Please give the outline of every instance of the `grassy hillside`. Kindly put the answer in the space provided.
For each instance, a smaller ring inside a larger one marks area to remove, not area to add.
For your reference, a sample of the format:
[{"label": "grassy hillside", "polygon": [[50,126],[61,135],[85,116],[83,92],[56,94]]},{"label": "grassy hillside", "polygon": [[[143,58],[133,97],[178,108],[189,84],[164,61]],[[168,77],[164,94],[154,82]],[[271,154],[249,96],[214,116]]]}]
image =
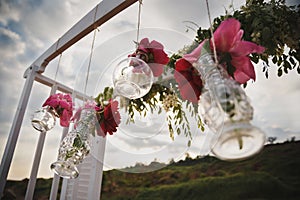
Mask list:
[{"label": "grassy hillside", "polygon": [[105,173],[104,176],[101,199],[106,200],[116,200],[135,199],[146,200],[161,199],[165,200],[200,199],[216,200],[225,199],[299,199],[300,191],[300,141],[266,146],[261,153],[250,159],[238,162],[227,162],[221,161],[213,157],[207,157],[199,159],[189,159],[173,164],[158,171],[140,174],[131,174],[113,170]]},{"label": "grassy hillside", "polygon": [[[250,159],[238,162],[229,162],[221,161],[213,157],[207,157],[195,159],[187,159],[163,168],[157,171],[146,173],[127,173],[116,170],[104,172],[101,200],[157,200],[164,199],[181,200],[185,199],[189,200],[198,199],[221,200],[250,199],[299,199],[300,193],[300,141],[279,144],[267,145],[261,153]],[[16,199],[25,195],[27,179],[19,182],[9,181],[6,186],[6,199]],[[39,179],[35,194],[35,199],[48,199],[51,186],[51,179]],[[151,166],[139,166],[129,170],[136,171],[141,170],[142,167],[152,167]],[[152,166],[160,164],[153,161]]]}]

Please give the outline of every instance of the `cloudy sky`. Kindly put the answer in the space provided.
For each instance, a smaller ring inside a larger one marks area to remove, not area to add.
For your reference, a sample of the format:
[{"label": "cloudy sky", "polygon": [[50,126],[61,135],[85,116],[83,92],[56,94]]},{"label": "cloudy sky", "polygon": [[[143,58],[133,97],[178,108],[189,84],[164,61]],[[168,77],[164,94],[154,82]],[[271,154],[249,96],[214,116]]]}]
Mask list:
[{"label": "cloudy sky", "polygon": [[[1,95],[0,100],[0,157],[2,157],[12,122],[25,81],[23,74],[30,64],[88,12],[98,4],[100,0],[67,0],[63,1],[55,0],[0,0],[0,76],[1,80],[0,91]],[[169,137],[163,115],[150,114],[145,118],[138,119],[136,124],[129,126],[121,125],[120,129],[123,134],[116,134],[108,138],[106,145],[105,160],[105,168],[108,169],[134,165],[137,161],[148,163],[155,159],[162,162],[167,162],[172,158],[179,160],[188,152],[193,156],[207,154],[210,140],[207,134],[200,133],[196,128],[192,127],[194,138],[191,148],[187,149],[185,137],[176,136],[174,143]],[[280,78],[276,76],[276,67],[271,67],[269,79],[266,79],[261,71],[262,63],[256,66],[257,80],[248,84],[246,92],[250,98],[255,111],[253,124],[265,131],[267,135],[277,137],[277,141],[284,141],[295,135],[298,140],[300,136],[299,112],[300,86],[299,75],[294,71]],[[187,31],[187,26],[195,27],[191,22],[206,28],[209,26],[204,0],[191,0],[187,1],[175,0],[145,0],[142,9],[140,38],[147,37],[162,42],[169,53],[174,53],[186,44],[190,44],[195,34],[191,28]],[[134,45],[132,41],[136,39],[138,3],[130,7],[99,28],[96,35],[95,45],[91,67],[91,75],[87,89],[89,95],[96,95],[104,86],[111,85],[111,73],[115,62],[134,50]],[[9,179],[22,179],[29,176],[38,137],[38,132],[33,129],[30,124],[31,112],[40,107],[49,94],[50,89],[38,83],[35,83],[29,101],[9,175]],[[56,80],[82,92],[83,79],[82,74],[87,68],[93,36],[90,34],[66,51],[62,55]],[[56,158],[62,129],[58,125],[47,134],[38,177],[48,177],[52,176],[49,166]],[[222,1],[210,0],[210,7],[212,18],[224,13],[224,9],[229,7],[231,0]],[[58,59],[54,59],[47,67],[44,75],[54,79],[55,74],[58,64]],[[243,1],[233,0],[233,5],[237,10]]]}]

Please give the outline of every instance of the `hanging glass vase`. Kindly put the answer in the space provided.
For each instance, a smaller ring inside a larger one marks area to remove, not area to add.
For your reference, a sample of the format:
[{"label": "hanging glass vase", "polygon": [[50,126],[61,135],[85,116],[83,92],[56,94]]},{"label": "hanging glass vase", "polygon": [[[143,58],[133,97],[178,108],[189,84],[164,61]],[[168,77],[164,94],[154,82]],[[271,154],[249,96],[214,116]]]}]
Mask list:
[{"label": "hanging glass vase", "polygon": [[123,96],[130,99],[136,99],[142,97],[147,94],[150,90],[152,86],[153,80],[153,73],[151,69],[147,63],[141,59],[136,57],[128,57],[124,59],[117,64],[114,70],[113,75],[114,92],[118,95]]},{"label": "hanging glass vase", "polygon": [[253,117],[253,109],[249,102],[249,100],[239,83],[232,79],[224,69],[216,64],[210,54],[206,53],[200,57],[196,66],[197,70],[199,71],[204,82],[204,86],[199,103],[202,111],[205,122],[211,130],[217,134],[220,130],[221,134],[212,148],[212,152],[219,158],[225,160],[239,160],[247,158],[259,152],[262,148],[265,142],[265,134],[259,129],[250,123]]},{"label": "hanging glass vase", "polygon": [[56,121],[56,117],[60,117],[59,116],[53,107],[49,106],[45,106],[40,109],[35,111],[32,116],[31,119],[31,123],[33,127],[34,128],[39,131],[41,132],[45,132],[51,130],[55,125]]},{"label": "hanging glass vase", "polygon": [[64,178],[77,178],[79,174],[78,170],[77,165],[81,163],[85,157],[89,154],[90,150],[90,134],[94,135],[95,131],[96,115],[94,109],[83,109],[81,112],[79,121],[74,124],[74,129],[67,134],[65,138],[61,142],[59,150],[58,161],[51,164],[50,168],[58,175]]}]

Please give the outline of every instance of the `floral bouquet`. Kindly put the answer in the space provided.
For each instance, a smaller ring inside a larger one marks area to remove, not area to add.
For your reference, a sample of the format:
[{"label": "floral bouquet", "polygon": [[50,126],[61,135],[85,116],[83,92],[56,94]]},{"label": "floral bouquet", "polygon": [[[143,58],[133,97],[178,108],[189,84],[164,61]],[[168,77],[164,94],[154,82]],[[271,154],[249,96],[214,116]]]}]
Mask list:
[{"label": "floral bouquet", "polygon": [[73,113],[73,105],[71,96],[68,94],[57,93],[59,94],[54,94],[49,97],[44,103],[42,108],[38,110],[36,110],[32,116],[31,121],[33,127],[37,130],[41,132],[45,132],[48,131],[53,128],[56,122],[56,118],[60,118],[60,125],[64,127],[68,127]]},{"label": "floral bouquet", "polygon": [[86,101],[83,106],[79,107],[75,113],[71,120],[74,124],[74,129],[69,132],[63,140],[60,145],[59,152],[58,161],[51,164],[51,169],[57,174],[62,177],[67,178],[75,178],[80,174],[76,166],[89,154],[91,148],[90,145],[90,140],[91,136],[95,136],[95,132],[100,136],[105,137],[108,133],[111,135],[118,130],[116,129],[120,123],[120,114],[118,110],[118,103],[116,100],[112,100],[112,88],[106,88],[103,93],[99,94],[95,101]]},{"label": "floral bouquet", "polygon": [[56,116],[60,118],[60,125],[64,127],[68,127],[69,126],[70,120],[73,114],[73,105],[72,98],[70,94],[66,94],[59,93],[51,95],[45,102],[44,101],[43,107],[48,106],[52,109],[54,110]]}]

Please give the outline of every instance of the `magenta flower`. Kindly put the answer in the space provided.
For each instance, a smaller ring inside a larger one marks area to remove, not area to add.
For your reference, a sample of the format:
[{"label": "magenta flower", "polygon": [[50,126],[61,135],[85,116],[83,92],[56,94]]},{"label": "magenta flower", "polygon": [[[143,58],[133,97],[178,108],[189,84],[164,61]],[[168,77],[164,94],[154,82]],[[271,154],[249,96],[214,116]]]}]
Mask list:
[{"label": "magenta flower", "polygon": [[182,99],[192,101],[190,102],[197,103],[198,101],[202,90],[203,84],[202,86],[202,81],[198,72],[192,65],[192,64],[183,58],[181,58],[176,62],[176,66],[174,74],[175,79],[178,84],[179,89]]},{"label": "magenta flower", "polygon": [[97,116],[99,124],[96,125],[96,129],[97,135],[104,137],[109,133],[111,135],[115,132],[117,131],[117,127],[118,127],[121,121],[121,117],[119,111],[118,105],[118,101],[114,100],[109,100],[109,102],[104,108],[97,112]]},{"label": "magenta flower", "polygon": [[[251,79],[255,80],[256,77],[254,67],[249,57],[249,54],[254,53],[264,53],[265,48],[254,43],[247,41],[242,40],[243,32],[242,28],[240,30],[241,25],[239,21],[233,18],[229,18],[221,23],[214,33],[214,37],[216,49],[218,55],[218,59],[225,68],[229,66],[226,65],[228,64],[232,65],[235,69],[233,75],[234,79],[238,82],[242,84],[246,83],[247,81]],[[205,41],[203,41],[192,53],[184,55],[183,58],[191,63],[195,63],[199,58],[201,54],[202,47]],[[210,40],[210,47],[213,48],[212,40]]]},{"label": "magenta flower", "polygon": [[148,64],[152,71],[154,76],[156,77],[160,76],[163,72],[164,70],[164,66],[169,62],[169,58],[167,54],[166,54],[164,50],[164,46],[160,43],[154,40],[153,39],[150,43],[148,38],[145,38],[141,40],[135,53],[128,56],[136,57],[138,56],[142,59]]},{"label": "magenta flower", "polygon": [[198,62],[197,61],[200,56],[201,50],[204,43],[203,41],[200,45],[189,54],[184,55],[183,57],[176,61],[175,66],[174,78],[178,84],[179,89],[182,99],[192,101],[190,102],[196,103],[198,102],[200,97],[203,86],[202,81],[198,72],[193,66],[192,63]]},{"label": "magenta flower", "polygon": [[49,106],[53,108],[56,112],[60,119],[60,125],[64,127],[68,127],[70,122],[70,120],[73,114],[73,105],[72,98],[70,94],[66,94],[58,93],[52,95],[46,100],[42,106]]},{"label": "magenta flower", "polygon": [[254,53],[264,53],[265,48],[254,43],[247,41],[242,40],[243,32],[242,28],[240,30],[241,25],[239,21],[233,18],[229,18],[221,23],[214,33],[214,38],[217,52],[221,57],[229,53],[231,58],[231,65],[235,67],[234,76],[235,80],[242,84],[247,82],[250,78],[251,79],[255,80],[256,76],[255,75],[254,67],[249,58],[249,54]]}]

